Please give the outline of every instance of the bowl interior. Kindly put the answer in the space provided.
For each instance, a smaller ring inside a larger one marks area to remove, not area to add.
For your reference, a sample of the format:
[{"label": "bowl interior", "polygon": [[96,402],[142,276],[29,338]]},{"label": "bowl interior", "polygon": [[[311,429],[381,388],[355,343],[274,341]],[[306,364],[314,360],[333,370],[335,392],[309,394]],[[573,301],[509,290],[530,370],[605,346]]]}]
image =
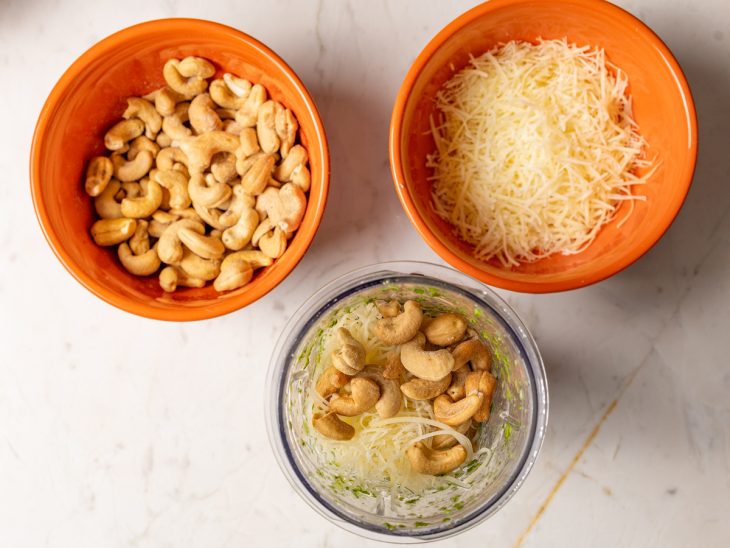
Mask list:
[{"label": "bowl interior", "polygon": [[[138,314],[167,319],[190,319],[213,316],[239,308],[263,295],[285,277],[306,251],[319,224],[327,193],[328,159],[324,134],[315,108],[304,87],[291,70],[270,50],[241,32],[215,23],[193,20],[162,20],[130,27],[98,43],[77,60],[57,84],[42,112],[34,140],[31,165],[35,205],[44,231],[55,252],[73,275],[96,294],[111,303]],[[189,55],[205,57],[215,64],[218,78],[227,71],[264,85],[271,97],[292,110],[300,123],[300,140],[309,152],[312,183],[304,220],[284,255],[271,266],[258,273],[250,284],[229,293],[219,294],[210,285],[200,289],[180,289],[170,295],[162,291],[155,276],[140,278],[127,273],[116,258],[115,248],[100,248],[90,238],[89,229],[95,219],[92,200],[84,193],[82,179],[88,159],[105,152],[102,140],[107,129],[122,117],[128,96],[140,96],[164,85],[161,68],[169,58]]]},{"label": "bowl interior", "polygon": [[[653,245],[668,227],[681,206],[692,178],[696,153],[696,132],[692,100],[681,70],[667,49],[652,32],[630,14],[606,2],[579,0],[544,1],[540,0],[504,0],[486,3],[465,14],[443,30],[424,50],[405,82],[400,129],[394,127],[394,166],[399,192],[411,218],[431,246],[444,258],[462,271],[497,286],[524,291],[551,291],[581,286],[607,277],[634,261]],[[629,204],[624,204],[612,222],[603,228],[594,242],[583,252],[573,255],[555,255],[511,269],[504,268],[496,261],[480,261],[471,256],[471,247],[455,236],[450,225],[435,214],[432,206],[425,157],[436,148],[429,132],[429,119],[435,110],[435,93],[454,73],[467,65],[470,55],[478,55],[499,44],[514,40],[534,41],[541,39],[567,38],[569,42],[605,48],[607,59],[628,74],[635,117],[648,144],[646,153],[660,165],[648,184],[635,189],[635,194],[646,195],[646,202],[635,201],[634,211],[622,226],[617,226],[628,214]]]}]

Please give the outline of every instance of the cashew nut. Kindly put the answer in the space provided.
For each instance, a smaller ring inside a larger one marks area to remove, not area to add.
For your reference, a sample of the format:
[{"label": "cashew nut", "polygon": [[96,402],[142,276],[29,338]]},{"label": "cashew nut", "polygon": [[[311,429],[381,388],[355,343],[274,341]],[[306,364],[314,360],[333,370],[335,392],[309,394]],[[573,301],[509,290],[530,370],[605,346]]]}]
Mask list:
[{"label": "cashew nut", "polygon": [[222,130],[222,123],[220,118],[215,111],[215,105],[213,101],[206,92],[195,97],[191,102],[188,110],[189,120],[192,127],[199,134],[214,131],[218,131]]},{"label": "cashew nut", "polygon": [[445,349],[441,349],[433,351],[424,350],[425,336],[419,332],[416,337],[401,346],[401,360],[405,368],[415,376],[425,380],[437,381],[442,379],[448,375],[453,370],[454,359],[450,352]]},{"label": "cashew nut", "polygon": [[311,184],[311,175],[309,169],[303,164],[301,164],[292,171],[290,182],[294,184],[300,188],[303,192],[307,192],[310,188]]},{"label": "cashew nut", "polygon": [[221,265],[220,273],[214,282],[214,288],[218,291],[226,291],[236,289],[249,283],[253,276],[253,268],[251,264],[239,257],[234,258],[230,255],[226,257]]},{"label": "cashew nut", "polygon": [[220,259],[206,259],[199,256],[188,249],[184,249],[182,258],[179,264],[179,268],[190,277],[206,281],[213,280],[219,275],[221,263]]},{"label": "cashew nut", "polygon": [[336,330],[336,336],[340,345],[332,354],[332,365],[344,374],[353,376],[362,371],[365,365],[365,350],[362,344],[354,338],[346,328],[341,327]]},{"label": "cashew nut", "polygon": [[211,64],[204,60],[199,58],[188,57],[180,61],[176,59],[171,59],[166,62],[163,68],[163,76],[168,86],[178,93],[187,97],[192,97],[205,91],[208,84],[205,78],[212,76],[215,72],[214,68]]},{"label": "cashew nut", "polygon": [[191,173],[198,172],[203,172],[209,165],[214,154],[221,152],[227,152],[234,153],[240,144],[238,137],[229,133],[221,131],[213,131],[194,137],[190,137],[181,141],[180,146],[188,159],[188,167]]},{"label": "cashew nut", "polygon": [[280,140],[276,131],[276,117],[278,112],[284,108],[277,101],[269,100],[264,103],[258,110],[257,116],[256,129],[259,144],[263,152],[268,153],[273,153],[279,150]]},{"label": "cashew nut", "polygon": [[[253,160],[250,167],[244,172],[238,171],[242,177],[241,184],[245,192],[250,195],[255,196],[259,195],[265,190],[275,164],[275,156],[268,154],[261,154]],[[240,165],[237,161],[237,171]]]},{"label": "cashew nut", "polygon": [[356,377],[360,377],[370,379],[378,385],[380,392],[380,396],[375,405],[376,410],[381,418],[389,418],[394,416],[400,411],[402,404],[402,397],[397,381],[385,378],[383,374],[382,368],[368,364]]},{"label": "cashew nut", "polygon": [[141,135],[145,129],[145,125],[143,121],[138,119],[121,120],[105,133],[104,141],[106,148],[112,151],[119,151],[123,149],[127,146],[128,142]]},{"label": "cashew nut", "polygon": [[236,224],[222,232],[222,241],[226,248],[236,251],[241,250],[250,242],[254,232],[259,223],[259,216],[253,208],[246,208],[241,214]]},{"label": "cashew nut", "polygon": [[142,220],[138,220],[137,226],[133,235],[128,242],[130,248],[135,255],[141,255],[147,252],[150,248],[149,234],[148,229],[149,225],[148,221]]},{"label": "cashew nut", "polygon": [[243,97],[247,96],[251,89],[252,85],[250,81],[233,75],[229,73],[224,73],[223,80],[232,93],[239,97]]},{"label": "cashew nut", "polygon": [[172,138],[162,131],[157,135],[156,142],[159,146],[163,148],[170,147],[172,143]]},{"label": "cashew nut", "polygon": [[200,279],[191,278],[174,266],[168,266],[159,273],[159,281],[160,285],[165,292],[174,292],[178,286],[197,288],[201,288],[205,285],[205,281]]},{"label": "cashew nut", "polygon": [[178,231],[178,236],[180,240],[185,246],[196,254],[203,258],[210,259],[217,259],[222,257],[226,249],[220,239],[214,236],[206,236],[196,230],[189,228],[180,228]]},{"label": "cashew nut", "polygon": [[216,207],[229,199],[231,195],[231,187],[224,183],[218,183],[212,176],[208,177],[198,173],[193,173],[189,179],[187,190],[191,200],[206,207]]},{"label": "cashew nut", "polygon": [[291,149],[288,154],[274,170],[274,176],[278,181],[289,182],[295,169],[300,165],[306,164],[308,157],[306,149],[300,145],[294,145]]},{"label": "cashew nut", "polygon": [[397,316],[401,312],[400,303],[396,300],[391,300],[389,301],[379,301],[375,303],[377,308],[380,313],[384,318],[388,318]]},{"label": "cashew nut", "polygon": [[384,378],[395,380],[399,382],[405,377],[406,370],[403,366],[398,352],[392,352],[387,355],[386,362],[383,373]]},{"label": "cashew nut", "polygon": [[298,123],[293,113],[288,109],[281,108],[276,112],[275,127],[276,133],[280,140],[280,151],[283,158],[286,158],[295,141],[298,128]]},{"label": "cashew nut", "polygon": [[414,301],[410,300],[405,303],[403,312],[394,317],[387,317],[379,320],[373,325],[372,332],[384,343],[390,345],[403,344],[413,339],[416,335],[423,319],[423,316],[420,305]]},{"label": "cashew nut", "polygon": [[119,180],[123,182],[135,181],[140,179],[146,175],[152,166],[154,159],[152,153],[148,150],[142,150],[131,160],[125,160],[123,156],[119,155],[112,155],[112,160],[114,167],[114,176]]},{"label": "cashew nut", "polygon": [[[209,89],[210,96],[213,100],[217,104],[224,108],[236,110],[240,109],[245,102],[248,93],[251,87],[251,83],[244,80],[242,81],[248,83],[248,88],[244,94],[238,95],[225,80],[226,76],[224,73],[224,79],[217,79],[211,82]],[[236,86],[237,90],[244,90]]]},{"label": "cashew nut", "polygon": [[87,168],[85,184],[85,189],[88,194],[93,197],[99,196],[106,188],[113,174],[114,168],[111,160],[107,157],[101,156],[97,156],[91,160]]},{"label": "cashew nut", "polygon": [[446,313],[438,316],[431,320],[428,325],[424,327],[423,331],[429,343],[439,346],[447,346],[455,343],[459,341],[464,337],[467,327],[467,323],[460,315],[452,313]]},{"label": "cashew nut", "polygon": [[135,255],[125,241],[118,246],[118,256],[125,269],[132,274],[139,276],[147,276],[153,274],[159,269],[161,262],[154,247],[139,255]]},{"label": "cashew nut", "polygon": [[349,416],[355,416],[363,413],[373,407],[380,398],[380,390],[377,383],[367,378],[355,376],[350,382],[351,393],[348,395],[342,395],[330,401],[330,410],[338,415]]},{"label": "cashew nut", "polygon": [[267,97],[267,93],[264,87],[259,84],[255,84],[251,89],[243,104],[236,113],[236,120],[242,127],[254,127],[257,121],[259,108],[266,102]]},{"label": "cashew nut", "polygon": [[223,212],[215,208],[209,208],[193,201],[192,205],[195,212],[203,221],[215,229],[221,231],[227,228],[227,227],[220,223],[220,218]]},{"label": "cashew nut", "polygon": [[91,228],[91,234],[97,245],[104,246],[110,246],[118,244],[127,240],[134,234],[136,227],[136,223],[135,219],[121,218],[111,218],[109,219],[101,219],[95,222]]},{"label": "cashew nut", "polygon": [[123,216],[121,210],[120,201],[117,201],[116,196],[121,188],[121,183],[117,180],[112,178],[109,182],[106,187],[94,200],[95,209],[98,215],[103,219],[119,218]]},{"label": "cashew nut", "polygon": [[462,367],[452,372],[452,381],[446,392],[455,402],[465,397],[466,393],[465,384],[467,375],[470,373],[469,368]]},{"label": "cashew nut", "polygon": [[474,415],[474,420],[478,422],[483,422],[489,419],[490,410],[493,394],[495,390],[497,380],[489,371],[477,371],[468,374],[465,383],[465,389],[467,394],[479,394],[483,395],[482,403],[478,410]]},{"label": "cashew nut", "polygon": [[221,267],[224,268],[229,263],[233,263],[239,261],[243,261],[249,264],[254,269],[267,267],[273,264],[273,260],[258,250],[244,250],[228,254],[223,261]]},{"label": "cashew nut", "polygon": [[187,207],[189,208],[182,209],[170,208],[169,213],[183,219],[190,219],[202,223],[203,220],[197,213],[193,208]]},{"label": "cashew nut", "polygon": [[200,234],[204,234],[205,230],[202,223],[189,219],[181,219],[170,224],[165,230],[160,237],[157,246],[157,251],[159,256],[162,261],[168,264],[176,264],[183,258],[183,247],[179,235],[179,231],[186,229]]},{"label": "cashew nut", "polygon": [[152,215],[160,206],[162,199],[162,188],[156,181],[148,180],[141,183],[143,194],[138,197],[123,199],[121,203],[121,212],[125,217],[134,218],[143,218]]},{"label": "cashew nut", "polygon": [[243,175],[247,169],[245,169],[245,160],[248,158],[261,151],[255,128],[242,128],[239,133],[240,146],[237,152],[237,169],[240,175]]},{"label": "cashew nut", "polygon": [[473,370],[478,370],[491,371],[491,357],[489,351],[485,345],[477,339],[471,339],[461,343],[452,350],[452,354],[454,357],[454,370],[458,369],[464,366],[466,363],[471,362]]},{"label": "cashew nut", "polygon": [[170,195],[169,200],[169,207],[176,209],[183,209],[188,208],[191,204],[191,200],[188,191],[188,181],[184,174],[174,169],[166,170],[159,170],[154,172],[151,179],[169,191]]},{"label": "cashew nut", "polygon": [[[447,434],[442,434],[431,437],[431,449],[446,449],[452,447],[458,443],[457,439],[453,435]],[[471,426],[473,421],[470,419],[459,425],[453,427],[454,430],[462,434],[466,434]]]},{"label": "cashew nut", "polygon": [[455,426],[463,423],[472,418],[480,408],[484,398],[482,394],[477,392],[469,395],[455,403],[448,395],[444,394],[437,397],[433,402],[434,416],[437,420],[442,422],[450,426]]},{"label": "cashew nut", "polygon": [[450,372],[447,376],[440,380],[435,381],[425,380],[417,377],[401,385],[400,390],[409,398],[415,400],[430,400],[440,395],[445,392],[451,383],[452,375]]},{"label": "cashew nut", "polygon": [[127,156],[129,160],[134,160],[141,150],[150,150],[154,159],[160,151],[160,146],[154,141],[143,135],[136,138],[131,142]]},{"label": "cashew nut", "polygon": [[164,134],[169,136],[174,141],[181,141],[191,136],[192,134],[192,130],[184,125],[183,120],[176,114],[163,117],[162,126]]},{"label": "cashew nut", "polygon": [[331,395],[337,392],[350,381],[352,377],[343,373],[331,365],[320,375],[317,381],[315,389],[322,398],[327,398]]},{"label": "cashew nut", "polygon": [[142,98],[136,97],[129,97],[127,101],[128,106],[122,115],[124,119],[130,119],[137,118],[143,121],[145,128],[145,134],[149,139],[154,139],[161,128],[162,119],[152,103]]},{"label": "cashew nut", "polygon": [[156,167],[161,171],[169,171],[173,169],[176,163],[187,164],[187,158],[183,152],[178,147],[165,147],[156,155]]},{"label": "cashew nut", "polygon": [[184,101],[187,98],[186,95],[181,94],[168,87],[164,87],[158,92],[154,99],[156,111],[162,116],[169,116],[174,114],[177,103]]},{"label": "cashew nut", "polygon": [[418,442],[407,449],[406,454],[413,470],[421,474],[436,475],[444,474],[452,471],[462,464],[466,459],[467,454],[465,448],[461,445],[457,445],[448,449],[442,450],[436,450],[428,448],[422,442]]},{"label": "cashew nut", "polygon": [[300,188],[295,185],[288,183],[281,187],[281,189],[266,189],[259,197],[257,201],[257,209],[263,209],[273,225],[279,227],[287,234],[291,234],[299,228],[306,209],[306,197]]},{"label": "cashew nut", "polygon": [[259,247],[265,254],[273,259],[277,259],[283,255],[287,247],[287,242],[286,233],[278,226],[272,231],[268,232],[261,237],[258,242]]},{"label": "cashew nut", "polygon": [[355,433],[354,428],[340,419],[336,414],[331,412],[323,415],[319,414],[314,414],[312,422],[313,426],[319,433],[328,438],[340,441],[346,441],[352,439]]},{"label": "cashew nut", "polygon": [[236,159],[235,155],[225,152],[214,155],[211,161],[210,171],[218,182],[223,183],[230,183],[237,177],[236,164]]},{"label": "cashew nut", "polygon": [[255,199],[244,192],[243,188],[240,184],[233,186],[231,201],[227,209],[219,218],[219,222],[223,225],[229,227],[235,225],[240,218],[244,210],[248,208],[253,208],[255,204]]}]

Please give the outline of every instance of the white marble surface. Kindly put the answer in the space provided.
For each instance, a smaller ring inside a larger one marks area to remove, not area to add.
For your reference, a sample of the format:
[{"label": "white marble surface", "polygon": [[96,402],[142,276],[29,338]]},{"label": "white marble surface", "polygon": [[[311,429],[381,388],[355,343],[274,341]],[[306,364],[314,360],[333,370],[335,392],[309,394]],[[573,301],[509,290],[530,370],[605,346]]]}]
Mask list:
[{"label": "white marble surface", "polygon": [[[387,164],[387,130],[392,103],[408,64],[436,31],[475,2],[417,1],[141,1],[111,2],[0,1],[0,121],[0,291],[0,547],[95,547],[374,546],[326,522],[294,494],[274,462],[265,434],[262,397],[269,352],[286,319],[305,297],[335,275],[376,261],[399,259],[439,260],[418,237],[396,201]],[[330,202],[315,242],[297,270],[268,297],[244,310],[213,321],[179,325],[144,320],[116,310],[90,295],[61,268],[43,239],[33,214],[27,179],[28,151],[35,119],[49,90],[68,65],[95,41],[134,22],[168,16],[196,16],[226,22],[265,41],[291,64],[314,93],[329,135],[333,166]],[[695,182],[682,213],[662,241],[638,263],[607,282],[571,293],[541,296],[504,293],[534,331],[544,355],[551,389],[551,421],[541,458],[521,491],[498,516],[443,546],[509,546],[524,540],[524,546],[726,546],[730,537],[730,113],[730,5],[726,0],[621,0],[624,5],[654,28],[674,51],[690,80],[698,107],[701,149]]]}]

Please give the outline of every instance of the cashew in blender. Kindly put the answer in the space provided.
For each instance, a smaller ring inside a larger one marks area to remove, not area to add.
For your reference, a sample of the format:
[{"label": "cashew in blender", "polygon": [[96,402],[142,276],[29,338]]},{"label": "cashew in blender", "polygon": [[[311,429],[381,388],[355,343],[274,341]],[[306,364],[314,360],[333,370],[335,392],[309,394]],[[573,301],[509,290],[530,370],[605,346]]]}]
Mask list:
[{"label": "cashew in blender", "polygon": [[429,342],[437,346],[448,346],[462,340],[466,332],[467,327],[467,323],[460,315],[452,313],[446,313],[433,318],[428,325],[423,328],[423,332]]},{"label": "cashew in blender", "polygon": [[459,344],[451,351],[454,358],[454,370],[458,369],[471,362],[473,370],[478,370],[491,371],[491,357],[489,351],[485,345],[477,339],[470,339]]},{"label": "cashew in blender", "polygon": [[413,339],[416,335],[423,319],[423,315],[420,306],[417,302],[409,300],[404,305],[404,311],[394,317],[387,317],[379,320],[373,325],[372,332],[384,343],[390,345],[403,344]]},{"label": "cashew in blender", "polygon": [[380,390],[378,386],[374,381],[367,378],[356,376],[350,382],[351,393],[348,395],[342,395],[330,401],[330,410],[338,415],[349,416],[355,416],[363,413],[373,407],[380,398]]},{"label": "cashew in blender", "polygon": [[444,394],[439,396],[434,400],[433,405],[434,415],[436,419],[450,426],[455,426],[463,423],[472,418],[481,407],[484,397],[481,393],[477,392],[469,395],[455,403],[448,395]]},{"label": "cashew in blender", "polygon": [[477,371],[468,374],[466,379],[465,386],[466,394],[482,394],[483,397],[481,405],[473,417],[476,422],[483,422],[489,419],[490,408],[494,391],[496,386],[496,379],[489,371]]},{"label": "cashew in blender", "polygon": [[365,364],[365,350],[362,344],[354,338],[346,328],[340,327],[336,332],[336,336],[340,345],[332,354],[332,365],[346,375],[354,376],[364,368]]},{"label": "cashew in blender", "polygon": [[445,377],[436,381],[432,381],[426,380],[416,377],[405,383],[400,386],[400,390],[408,397],[414,400],[430,400],[440,395],[445,392],[451,383],[452,374],[450,373]]},{"label": "cashew in blender", "polygon": [[[458,443],[457,439],[451,434],[440,434],[431,438],[431,449],[447,449],[454,446]],[[451,427],[457,432],[466,435],[472,424],[472,420],[470,419],[461,424]]]},{"label": "cashew in blender", "polygon": [[350,381],[352,377],[343,373],[333,366],[330,366],[320,375],[317,381],[315,389],[318,394],[323,398],[327,398],[331,395],[336,393]]},{"label": "cashew in blender", "polygon": [[380,390],[380,396],[375,405],[375,408],[381,418],[389,418],[395,416],[401,409],[403,399],[400,391],[398,382],[394,380],[385,378],[381,368],[373,365],[367,365],[363,370],[358,373],[357,377],[370,379],[377,384]]},{"label": "cashew in blender", "polygon": [[407,457],[414,471],[424,474],[435,475],[444,474],[452,471],[462,464],[466,459],[467,453],[463,446],[457,445],[451,448],[443,450],[436,450],[428,448],[421,442],[417,442],[408,448],[406,452]]},{"label": "cashew in blender", "polygon": [[346,441],[352,439],[355,433],[354,428],[340,419],[335,413],[330,412],[325,414],[314,414],[312,422],[313,426],[319,433],[328,438],[340,441]]}]

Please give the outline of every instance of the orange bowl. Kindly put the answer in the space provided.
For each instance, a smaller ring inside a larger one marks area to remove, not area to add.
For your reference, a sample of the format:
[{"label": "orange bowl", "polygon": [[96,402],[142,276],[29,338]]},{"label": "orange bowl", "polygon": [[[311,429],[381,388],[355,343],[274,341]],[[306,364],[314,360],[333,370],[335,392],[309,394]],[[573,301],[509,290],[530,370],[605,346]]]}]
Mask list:
[{"label": "orange bowl", "polygon": [[[658,241],[676,216],[686,196],[693,176],[697,152],[696,115],[690,89],[678,64],[665,44],[643,23],[622,9],[601,0],[492,0],[464,13],[435,36],[413,63],[397,96],[390,127],[390,162],[396,188],[403,206],[412,222],[431,248],[454,267],[490,285],[516,291],[539,293],[573,289],[600,281],[618,272],[638,259]],[[604,48],[608,59],[627,74],[637,123],[648,144],[646,154],[660,164],[647,185],[635,188],[634,194],[646,195],[646,202],[635,201],[635,210],[619,228],[626,211],[619,211],[614,221],[604,226],[592,244],[581,253],[573,255],[555,254],[535,262],[508,269],[493,261],[481,261],[473,257],[471,247],[456,237],[450,225],[436,215],[432,206],[425,157],[435,149],[429,130],[429,118],[435,109],[435,94],[443,84],[468,63],[470,55],[478,55],[501,43],[518,40],[534,42],[541,37],[547,39],[567,38],[568,42]]]},{"label": "orange bowl", "polygon": [[[96,44],[75,61],[55,86],[42,109],[33,138],[30,162],[31,190],[37,217],[48,242],[63,265],[82,285],[107,302],[129,312],[151,318],[178,321],[198,320],[225,314],[247,305],[266,294],[287,276],[306,252],[317,230],[325,207],[329,183],[329,154],[323,125],[310,94],[292,69],[270,49],[250,36],[227,26],[196,19],[165,19],[135,25],[114,34]],[[94,156],[104,153],[103,138],[107,129],[122,117],[128,96],[140,96],[164,85],[162,68],[167,58],[199,55],[212,61],[218,70],[218,76],[227,71],[263,85],[271,97],[292,110],[300,124],[299,138],[308,151],[312,183],[303,222],[283,256],[255,276],[251,283],[237,290],[219,294],[209,285],[199,289],[180,289],[168,295],[161,290],[156,276],[138,277],[129,274],[120,264],[113,249],[98,247],[91,238],[89,230],[95,219],[92,201],[84,191],[82,179],[87,161]]]}]

